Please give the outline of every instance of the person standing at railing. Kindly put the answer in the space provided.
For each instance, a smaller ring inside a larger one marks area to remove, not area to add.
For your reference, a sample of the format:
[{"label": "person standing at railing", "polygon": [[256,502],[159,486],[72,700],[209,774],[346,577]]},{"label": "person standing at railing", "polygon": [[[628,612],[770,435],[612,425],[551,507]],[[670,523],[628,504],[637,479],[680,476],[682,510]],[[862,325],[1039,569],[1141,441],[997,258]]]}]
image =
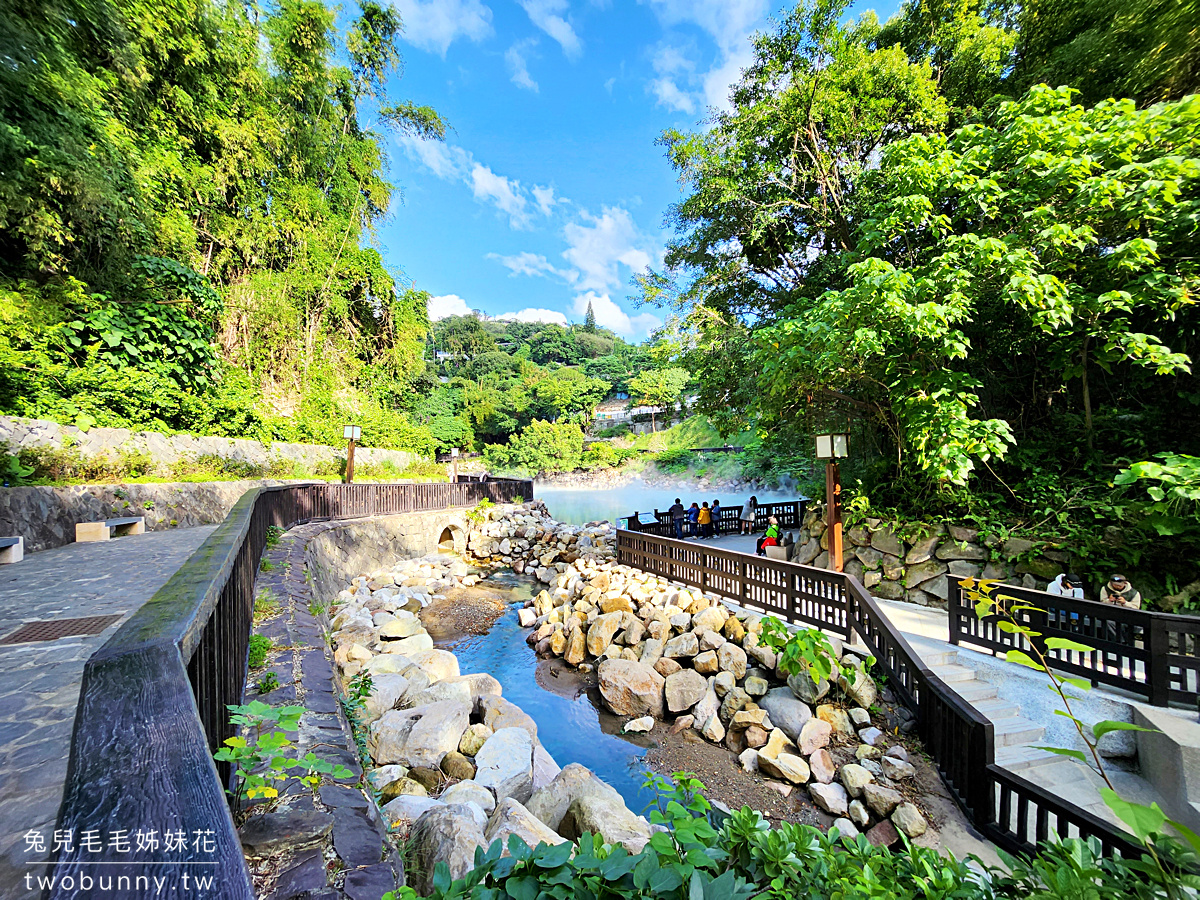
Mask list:
[{"label": "person standing at railing", "polygon": [[712,536],[712,515],[707,501],[704,501],[698,512],[697,520],[700,527],[700,538],[708,538]]},{"label": "person standing at railing", "polygon": [[711,518],[713,534],[719,537],[720,533],[720,517],[721,511],[719,499],[714,499],[711,509]]},{"label": "person standing at railing", "polygon": [[693,502],[687,511],[688,531],[688,535],[693,537],[697,536],[698,531],[699,507],[697,503]]},{"label": "person standing at railing", "polygon": [[752,532],[755,519],[757,502],[756,496],[751,496],[747,502],[742,506],[740,514],[740,534],[747,535]]},{"label": "person standing at railing", "polygon": [[1141,595],[1128,581],[1124,575],[1114,573],[1107,584],[1100,591],[1100,601],[1130,609],[1141,609]]},{"label": "person standing at railing", "polygon": [[683,539],[683,524],[686,517],[686,511],[679,498],[675,498],[674,504],[669,511],[673,527],[674,533],[676,539]]}]

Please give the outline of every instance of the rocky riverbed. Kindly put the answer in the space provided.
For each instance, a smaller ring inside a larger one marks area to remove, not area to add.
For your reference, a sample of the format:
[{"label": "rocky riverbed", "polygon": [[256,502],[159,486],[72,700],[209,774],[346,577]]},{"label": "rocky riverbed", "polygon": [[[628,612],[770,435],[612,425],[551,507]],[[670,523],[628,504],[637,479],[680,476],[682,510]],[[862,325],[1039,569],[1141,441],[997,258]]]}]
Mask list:
[{"label": "rocky riverbed", "polygon": [[355,578],[337,597],[331,625],[335,662],[344,685],[370,674],[373,689],[362,710],[371,765],[367,772],[390,826],[410,841],[411,884],[427,889],[436,862],[445,861],[456,878],[469,869],[476,848],[516,832],[529,844],[562,842],[592,831],[637,853],[653,833],[649,823],[628,808],[619,793],[581,765],[560,766],[541,745],[535,720],[502,696],[499,682],[486,672],[461,674],[455,654],[434,647],[433,635],[486,629],[503,605],[487,585],[487,572],[503,568],[532,575],[546,586],[519,614],[538,653],[595,681],[604,706],[625,720],[624,730],[660,734],[658,757],[720,769],[722,754],[735,778],[717,776],[715,799],[763,807],[761,788],[782,799],[803,795],[845,834],[864,832],[877,844],[922,835],[929,827],[906,743],[912,720],[863,669],[861,656],[831,637],[832,652],[850,675],[837,683],[779,675],[775,654],[760,643],[762,617],[726,607],[713,597],[615,563],[615,530],[609,522],[575,526],[555,522],[538,501],[491,509],[469,537],[465,560],[445,555],[398,561],[391,568]]}]

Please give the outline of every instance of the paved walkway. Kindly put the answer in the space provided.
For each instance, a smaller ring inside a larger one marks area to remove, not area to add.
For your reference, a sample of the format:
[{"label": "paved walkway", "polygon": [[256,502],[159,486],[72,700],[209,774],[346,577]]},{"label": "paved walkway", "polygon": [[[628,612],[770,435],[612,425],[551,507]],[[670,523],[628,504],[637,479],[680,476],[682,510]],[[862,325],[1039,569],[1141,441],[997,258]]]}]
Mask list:
[{"label": "paved walkway", "polygon": [[49,843],[62,798],[84,663],[130,615],[155,593],[214,529],[215,525],[130,536],[104,542],[71,545],[28,555],[21,563],[0,567],[0,639],[25,622],[117,614],[122,618],[97,635],[64,637],[54,641],[0,646],[0,897],[35,896],[24,889],[26,832],[41,831]]}]

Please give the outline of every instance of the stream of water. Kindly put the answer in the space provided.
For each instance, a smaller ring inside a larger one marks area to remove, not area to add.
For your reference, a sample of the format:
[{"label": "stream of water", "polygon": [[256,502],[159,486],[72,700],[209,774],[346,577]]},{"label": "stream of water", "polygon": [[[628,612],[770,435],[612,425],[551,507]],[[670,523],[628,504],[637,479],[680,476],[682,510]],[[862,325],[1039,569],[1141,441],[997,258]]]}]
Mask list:
[{"label": "stream of water", "polygon": [[[538,724],[538,739],[561,767],[573,762],[583,764],[620,793],[631,810],[640,814],[655,795],[642,787],[647,770],[642,758],[652,741],[641,735],[619,735],[624,720],[599,710],[585,692],[574,697],[568,687],[563,694],[544,688],[537,683],[538,660],[533,649],[526,642],[528,631],[518,625],[517,610],[542,587],[534,579],[509,573],[496,573],[481,585],[506,596],[513,605],[497,620],[487,634],[463,638],[445,648],[455,652],[462,672],[487,672],[500,682],[504,697],[521,708]],[[564,681],[575,682],[570,673],[563,673]]]}]

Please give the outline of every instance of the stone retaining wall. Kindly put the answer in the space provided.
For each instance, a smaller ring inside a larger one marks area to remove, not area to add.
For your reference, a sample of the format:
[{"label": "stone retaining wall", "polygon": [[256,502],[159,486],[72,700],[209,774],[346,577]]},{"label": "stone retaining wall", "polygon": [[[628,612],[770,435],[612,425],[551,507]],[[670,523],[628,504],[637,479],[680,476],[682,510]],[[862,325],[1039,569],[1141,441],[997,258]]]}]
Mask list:
[{"label": "stone retaining wall", "polygon": [[[843,570],[861,581],[876,597],[944,608],[948,598],[947,573],[962,577],[992,578],[1042,591],[1052,579],[1066,571],[1072,557],[1054,544],[1011,538],[1002,541],[994,535],[983,535],[977,528],[961,525],[915,525],[902,528],[871,517],[864,524],[844,530],[843,546]],[[799,546],[791,561],[820,568],[830,568],[824,504],[813,504],[794,538]]]},{"label": "stone retaining wall", "polygon": [[26,552],[34,552],[74,543],[75,524],[121,516],[145,516],[147,531],[220,523],[243,493],[252,488],[285,483],[277,480],[244,480],[223,482],[138,484],[0,488],[0,535],[24,536]]},{"label": "stone retaining wall", "polygon": [[[53,421],[0,416],[0,446],[7,445],[10,451],[36,447],[60,448],[67,442],[85,456],[113,455],[130,452],[146,453],[159,466],[170,466],[182,460],[204,456],[214,456],[265,468],[282,461],[302,464],[314,469],[319,465],[344,461],[346,452],[344,447],[276,442],[268,443],[253,440],[218,437],[200,437],[187,434],[165,435],[152,432],[138,432],[122,428],[91,428],[86,433],[73,426],[62,425]],[[403,451],[361,447],[356,449],[356,464],[381,464],[388,460],[401,469],[421,458],[416,454]]]},{"label": "stone retaining wall", "polygon": [[450,529],[456,551],[465,550],[468,525],[464,509],[448,509],[323,524],[306,543],[307,570],[311,578],[316,599],[326,603],[332,601],[356,575],[385,568],[400,560],[424,556],[437,551],[443,529]]}]

